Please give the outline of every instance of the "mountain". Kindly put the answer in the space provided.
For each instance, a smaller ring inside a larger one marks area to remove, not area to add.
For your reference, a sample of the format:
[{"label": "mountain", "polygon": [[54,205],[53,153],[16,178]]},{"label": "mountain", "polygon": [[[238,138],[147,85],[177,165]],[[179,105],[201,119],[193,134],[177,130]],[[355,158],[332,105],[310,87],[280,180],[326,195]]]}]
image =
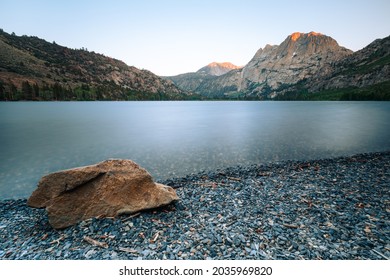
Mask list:
[{"label": "mountain", "polygon": [[217,63],[219,62],[213,62],[201,68],[195,72],[187,73],[174,76],[168,76],[163,78],[171,81],[180,88],[186,91],[193,92],[202,92],[197,88],[204,83],[214,80],[214,78],[225,74],[233,70],[240,69],[241,67],[234,65],[229,62]]},{"label": "mountain", "polygon": [[264,99],[275,97],[275,92],[321,72],[331,72],[333,63],[353,53],[353,52],[345,48],[339,46],[337,42],[332,38],[322,34],[313,32],[307,33],[299,33],[297,32],[290,35],[279,45],[267,45],[263,48],[259,49],[251,60],[241,69],[237,69],[229,72],[223,75],[206,80],[197,85],[195,92],[208,97],[226,98],[237,98]]},{"label": "mountain", "polygon": [[341,46],[331,37],[316,32],[304,33],[297,32],[290,35],[279,45],[268,45],[259,49],[251,60],[242,69],[230,63],[211,63],[195,72],[169,77],[159,77],[148,71],[129,66],[122,61],[82,49],[72,49],[34,37],[9,34],[0,29],[0,100],[181,100],[210,98],[263,100],[267,99],[286,100],[347,100],[355,99],[364,100],[390,100],[390,37],[376,40],[361,50],[353,52]]},{"label": "mountain", "polygon": [[213,62],[207,65],[208,66],[203,67],[197,71],[197,73],[215,76],[220,76],[227,73],[228,72],[235,69],[239,69],[243,67],[241,67],[231,64],[233,63],[227,62],[220,63],[216,62]]},{"label": "mountain", "polygon": [[313,32],[307,33],[299,33],[297,32],[290,35],[278,46],[272,46],[268,45],[263,49],[259,49],[253,58],[243,69],[241,83],[238,88],[239,91],[245,91],[250,95],[262,96],[269,95],[272,97],[274,91],[287,86],[321,73],[322,74],[331,72],[333,63],[352,54],[352,51],[342,47],[332,38],[322,34]]},{"label": "mountain", "polygon": [[302,89],[312,96],[326,93],[334,98],[345,99],[349,99],[370,100],[374,99],[379,100],[390,100],[390,36],[385,38],[376,40],[364,48],[341,60],[336,62],[333,66],[332,71],[327,73],[321,73],[321,75],[311,77],[301,84],[286,91],[285,95],[302,93]]},{"label": "mountain", "polygon": [[[355,53],[339,45],[333,38],[316,32],[304,33],[297,32],[290,35],[279,45],[268,45],[259,49],[251,60],[241,69],[235,69],[219,76],[210,76],[206,79],[193,79],[189,76],[186,77],[186,85],[190,84],[191,88],[184,87],[174,78],[170,79],[181,88],[186,89],[210,98],[257,99],[327,99],[331,93],[333,99],[345,99],[347,92],[350,99],[358,97],[364,99],[359,92],[371,92],[371,98],[378,99],[390,99],[388,92],[390,78],[389,71],[389,38],[377,40],[365,48]],[[372,95],[372,91],[378,92]],[[383,97],[383,92],[387,97]]]},{"label": "mountain", "polygon": [[135,100],[186,99],[192,99],[194,95],[189,94],[175,86],[172,82],[161,78],[146,70],[141,70],[127,65],[122,61],[82,49],[78,50],[72,49],[34,37],[11,35],[0,29],[0,100]]}]

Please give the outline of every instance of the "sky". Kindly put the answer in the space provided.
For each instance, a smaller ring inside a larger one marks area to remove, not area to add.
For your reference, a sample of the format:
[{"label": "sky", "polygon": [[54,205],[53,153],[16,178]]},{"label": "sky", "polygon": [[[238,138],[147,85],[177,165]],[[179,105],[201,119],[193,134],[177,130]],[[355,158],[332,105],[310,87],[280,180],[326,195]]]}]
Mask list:
[{"label": "sky", "polygon": [[266,44],[277,45],[293,32],[319,32],[332,37],[341,45],[354,51],[359,50],[378,38],[390,36],[390,0],[324,0],[320,1],[310,0],[266,0],[105,0],[0,0],[0,26],[5,32],[38,37],[60,45],[78,49],[83,48],[121,60],[127,64],[142,69],[146,69],[158,75],[167,76],[196,71],[211,62],[230,62],[236,65],[242,66],[249,62],[259,48],[263,48]]}]

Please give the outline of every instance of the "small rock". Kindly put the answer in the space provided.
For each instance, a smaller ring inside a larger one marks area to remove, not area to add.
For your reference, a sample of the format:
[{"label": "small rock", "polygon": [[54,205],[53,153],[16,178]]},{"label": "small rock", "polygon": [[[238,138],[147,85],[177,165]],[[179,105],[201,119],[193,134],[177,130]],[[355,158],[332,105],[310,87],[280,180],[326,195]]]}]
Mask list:
[{"label": "small rock", "polygon": [[97,252],[93,249],[92,249],[88,251],[85,255],[86,258],[89,259]]}]

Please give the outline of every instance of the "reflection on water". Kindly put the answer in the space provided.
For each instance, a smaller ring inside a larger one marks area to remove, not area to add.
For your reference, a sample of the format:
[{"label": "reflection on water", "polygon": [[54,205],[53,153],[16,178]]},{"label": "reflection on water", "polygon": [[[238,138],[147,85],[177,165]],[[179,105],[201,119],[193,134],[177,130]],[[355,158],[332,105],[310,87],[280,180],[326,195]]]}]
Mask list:
[{"label": "reflection on water", "polygon": [[365,152],[390,150],[390,103],[382,102],[53,102],[37,103],[19,102],[17,103],[0,103],[0,199],[9,198],[28,197],[35,188],[39,178],[45,174],[62,169],[91,164],[109,158],[121,158],[132,159],[148,170],[157,179],[184,175],[202,170],[208,170],[240,164],[258,163],[291,159],[297,160],[339,156]]}]

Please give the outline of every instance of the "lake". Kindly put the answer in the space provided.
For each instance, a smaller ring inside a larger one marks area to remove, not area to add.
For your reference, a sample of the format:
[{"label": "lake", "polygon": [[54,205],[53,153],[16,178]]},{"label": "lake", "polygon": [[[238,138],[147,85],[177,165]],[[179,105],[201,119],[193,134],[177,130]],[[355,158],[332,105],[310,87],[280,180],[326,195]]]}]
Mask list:
[{"label": "lake", "polygon": [[0,102],[0,199],[25,198],[30,195],[43,175],[59,170],[92,164],[110,158],[132,159],[148,170],[156,180],[182,176],[203,170],[211,170],[231,166],[270,162],[292,159],[296,160],[325,158],[369,152],[390,150],[390,102],[272,102],[186,101],[165,102]]}]

